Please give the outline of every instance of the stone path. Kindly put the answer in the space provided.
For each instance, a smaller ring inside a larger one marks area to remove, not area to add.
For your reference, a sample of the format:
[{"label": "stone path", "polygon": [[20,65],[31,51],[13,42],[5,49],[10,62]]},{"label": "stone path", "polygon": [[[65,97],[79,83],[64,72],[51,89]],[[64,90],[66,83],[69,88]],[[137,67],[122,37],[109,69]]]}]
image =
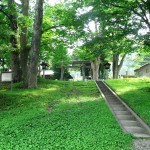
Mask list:
[{"label": "stone path", "polygon": [[[131,134],[135,137],[145,138],[150,138],[150,130],[149,126],[142,121],[125,103],[107,86],[103,81],[97,81],[96,83],[98,88],[102,95],[109,107],[119,124],[123,130],[125,132]],[[150,148],[148,149],[150,150]]]},{"label": "stone path", "polygon": [[150,150],[150,139],[135,139],[133,142],[134,150]]}]

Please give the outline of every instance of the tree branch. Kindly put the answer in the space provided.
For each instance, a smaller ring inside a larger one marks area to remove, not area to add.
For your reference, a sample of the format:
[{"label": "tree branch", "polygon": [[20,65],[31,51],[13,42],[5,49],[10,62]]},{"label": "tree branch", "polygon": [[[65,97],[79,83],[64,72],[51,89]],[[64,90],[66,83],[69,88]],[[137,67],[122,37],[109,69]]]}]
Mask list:
[{"label": "tree branch", "polygon": [[138,1],[139,0],[136,0],[136,2],[139,7],[142,11],[142,12],[145,17],[146,14],[141,5]]},{"label": "tree branch", "polygon": [[0,12],[1,12],[10,20],[11,20],[11,16],[9,15],[4,11],[3,10],[1,5]]},{"label": "tree branch", "polygon": [[13,15],[12,14],[8,14],[2,9],[4,6],[5,5],[1,5],[0,12],[2,12],[8,19],[15,29],[16,27],[16,26],[13,20],[15,18],[11,16]]},{"label": "tree branch", "polygon": [[126,54],[124,54],[121,60],[119,66],[118,64],[119,70],[120,70],[123,64],[124,60],[126,56]]},{"label": "tree branch", "polygon": [[[139,0],[136,0],[137,3],[143,14],[143,15],[142,15],[135,10],[133,5],[132,7],[131,5],[131,11],[132,11],[142,19],[148,26],[150,29],[150,24],[149,19],[148,19],[144,10],[141,5],[138,1]],[[109,5],[111,5],[118,8],[124,9],[128,9],[128,8],[124,6],[118,5],[112,3]],[[141,1],[145,4],[147,3],[143,1],[145,0],[143,0]],[[144,17],[142,16],[144,15]]]},{"label": "tree branch", "polygon": [[42,34],[48,31],[48,30],[55,29],[55,28],[63,26],[63,24],[56,26],[52,26],[42,31]]},{"label": "tree branch", "polygon": [[[143,18],[145,19],[146,22],[149,22],[148,17],[147,19],[146,13],[142,6],[141,5],[138,0],[136,0],[137,3],[142,12],[144,16]],[[146,18],[144,18],[144,17],[145,17]]]},{"label": "tree branch", "polygon": [[141,0],[145,5],[146,3],[144,0]]},{"label": "tree branch", "polygon": [[141,18],[148,26],[150,29],[150,25],[149,21],[144,18],[141,14],[136,11],[137,10],[132,9],[133,12],[140,17],[141,17]]},{"label": "tree branch", "polygon": [[127,7],[119,5],[113,4],[111,2],[110,6],[111,5],[118,8],[127,8]]},{"label": "tree branch", "polygon": [[16,2],[15,1],[16,6],[21,7],[22,5]]}]

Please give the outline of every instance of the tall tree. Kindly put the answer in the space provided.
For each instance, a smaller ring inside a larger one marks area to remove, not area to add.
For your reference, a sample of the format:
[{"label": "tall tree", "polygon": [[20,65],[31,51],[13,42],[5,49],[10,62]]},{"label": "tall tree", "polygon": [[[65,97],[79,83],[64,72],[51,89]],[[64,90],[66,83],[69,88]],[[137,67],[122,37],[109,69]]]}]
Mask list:
[{"label": "tall tree", "polygon": [[20,81],[21,79],[21,72],[20,65],[19,52],[17,34],[18,36],[18,29],[17,14],[16,8],[15,5],[16,7],[14,0],[8,0],[8,6],[9,10],[7,16],[9,20],[10,24],[10,27],[12,31],[12,33],[10,37],[10,41],[12,46],[11,55],[11,67],[13,74],[13,81]]},{"label": "tall tree", "polygon": [[39,54],[40,45],[42,32],[42,27],[43,11],[43,0],[36,0],[35,15],[34,25],[33,32],[32,42],[31,46],[30,55],[29,65],[28,74],[28,88],[36,88],[37,86],[37,78],[38,70]]},{"label": "tall tree", "polygon": [[28,62],[29,48],[31,47],[27,46],[27,37],[28,29],[26,20],[27,20],[29,8],[29,0],[23,1],[25,0],[21,0],[21,6],[22,4],[21,8],[22,8],[21,12],[23,17],[22,17],[23,19],[21,20],[23,20],[21,24],[21,28],[20,31],[21,29],[20,38],[20,60],[22,72],[23,80],[23,87],[27,87],[28,85]]},{"label": "tall tree", "polygon": [[[91,48],[89,49],[93,50],[92,54],[93,54],[97,51],[99,51],[99,55],[97,53],[97,57],[102,54],[105,50],[105,54],[111,55],[113,62],[113,73],[114,78],[118,78],[119,71],[121,68],[126,54],[131,53],[133,50],[132,46],[133,42],[130,41],[128,37],[132,35],[138,35],[138,30],[144,27],[144,24],[139,22],[137,19],[137,15],[141,10],[142,1],[139,6],[139,2],[133,0],[129,1],[122,1],[116,0],[118,1],[111,0],[105,1],[103,0],[99,1],[97,0],[95,1],[90,0],[85,2],[81,1],[82,7],[85,8],[90,8],[89,11],[82,13],[79,17],[87,24],[95,20],[99,23],[99,27],[101,32],[98,37],[102,37],[98,40],[90,40],[96,43],[90,44]],[[148,16],[144,16],[144,18],[141,18],[146,22],[144,23],[148,25],[148,23],[146,17]],[[97,47],[95,50],[96,45],[101,45],[102,50]],[[92,39],[87,33],[86,35],[87,38]],[[143,6],[143,8],[146,13],[147,8]],[[132,6],[132,11],[127,9],[131,7],[129,6]],[[86,46],[86,40],[85,42],[84,46],[85,44]],[[138,6],[141,8],[136,7]],[[122,55],[122,60],[121,58]],[[95,62],[97,61],[92,61]]]},{"label": "tall tree", "polygon": [[[5,58],[5,64],[6,62],[7,66],[10,66],[10,48],[11,50],[10,39],[9,41],[10,37],[10,33],[12,32],[9,25],[8,24],[9,21],[7,17],[2,13],[1,12],[2,9],[4,11],[5,8],[2,4],[0,7],[0,36],[1,34],[0,39],[0,58],[3,59]],[[1,66],[4,66],[4,63],[1,62],[0,65],[2,71],[4,67]]]}]

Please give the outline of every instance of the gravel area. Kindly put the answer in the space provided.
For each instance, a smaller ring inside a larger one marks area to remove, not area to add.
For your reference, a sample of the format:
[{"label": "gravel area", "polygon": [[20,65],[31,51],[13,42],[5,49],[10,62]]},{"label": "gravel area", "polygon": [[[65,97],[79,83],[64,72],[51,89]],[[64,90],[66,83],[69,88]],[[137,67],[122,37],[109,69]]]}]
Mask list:
[{"label": "gravel area", "polygon": [[150,139],[135,139],[133,142],[134,150],[150,150]]}]

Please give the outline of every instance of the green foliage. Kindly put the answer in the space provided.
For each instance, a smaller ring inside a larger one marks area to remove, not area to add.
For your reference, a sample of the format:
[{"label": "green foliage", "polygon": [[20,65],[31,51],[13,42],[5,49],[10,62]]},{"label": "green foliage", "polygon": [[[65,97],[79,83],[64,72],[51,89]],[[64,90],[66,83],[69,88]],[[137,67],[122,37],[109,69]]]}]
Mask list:
[{"label": "green foliage", "polygon": [[[56,67],[53,67],[54,75],[54,79],[56,79],[60,80],[61,76],[61,68],[58,68],[58,66],[54,66]],[[72,77],[69,72],[67,68],[65,68],[64,71],[64,80],[68,80],[73,78]]]},{"label": "green foliage", "polygon": [[53,57],[54,57],[53,60],[53,65],[56,65],[60,67],[60,66],[64,66],[69,64],[70,60],[68,55],[67,54],[67,50],[63,43],[58,44],[60,45],[56,45],[56,46]]},{"label": "green foliage", "polygon": [[62,61],[64,60],[63,64],[65,65],[68,64],[67,47],[68,49],[75,40],[76,39],[74,35],[75,29],[78,25],[76,24],[79,24],[79,19],[78,21],[75,15],[76,15],[75,8],[67,6],[70,4],[58,4],[54,6],[45,6],[43,24],[43,31],[41,45],[41,56],[40,54],[41,59],[45,60],[52,59],[52,55],[54,59],[52,60],[53,64],[53,67],[56,63],[58,65],[62,65]]},{"label": "green foliage", "polygon": [[149,52],[145,52],[144,54],[144,51],[141,55],[140,51],[136,56],[133,61],[134,61],[134,65],[136,68],[141,67],[141,66],[146,64],[150,62],[150,53]]},{"label": "green foliage", "polygon": [[[61,66],[66,66],[70,63],[70,59],[67,53],[67,50],[63,43],[59,43],[59,45],[56,45],[55,50],[53,54],[52,64],[53,66],[54,74],[54,78],[56,79],[60,79],[61,75]],[[65,68],[64,73],[64,79],[70,79],[71,77],[69,73],[67,68]]]},{"label": "green foliage", "polygon": [[0,112],[0,124],[1,128],[0,133],[0,149],[5,149],[9,150],[13,149],[38,150],[43,149],[47,150],[52,149],[65,149],[69,150],[74,149],[99,150],[101,149],[106,150],[110,150],[119,149],[128,150],[132,149],[131,146],[131,136],[123,133],[120,128],[104,101],[100,96],[96,86],[93,81],[83,82],[52,81],[40,79],[38,89],[19,89],[14,87],[13,92],[2,90],[0,92]]},{"label": "green foliage", "polygon": [[[40,52],[40,59],[47,62],[53,62],[53,66],[58,65],[66,65],[69,63],[69,59],[67,55],[67,49],[70,48],[74,49],[76,47],[76,43],[84,43],[84,45],[77,50],[76,58],[92,60],[99,56],[102,62],[107,58],[111,59],[113,53],[118,54],[124,55],[126,53],[130,53],[140,48],[142,49],[142,54],[144,50],[145,51],[149,52],[149,44],[150,38],[149,33],[143,35],[138,32],[142,29],[150,29],[150,23],[147,17],[147,13],[149,10],[149,1],[121,0],[123,1],[115,0],[106,0],[108,1],[100,0],[87,0],[83,1],[66,1],[63,3],[52,6],[44,5],[44,16],[42,28],[42,38]],[[33,13],[34,9],[30,7],[30,12],[28,18],[20,14],[21,6],[15,4],[8,7],[8,0],[4,0],[0,2],[0,45],[0,57],[6,58],[8,65],[10,58],[10,50],[14,50],[10,44],[10,36],[13,35],[17,36],[18,41],[20,37],[10,29],[10,21],[12,21],[9,17],[13,14],[15,15],[18,27],[18,34],[20,31],[20,27],[28,26],[28,38],[27,43],[30,44],[32,38]],[[92,31],[89,27],[90,22],[95,22],[95,30],[97,31]],[[132,47],[137,45],[138,42],[139,47]],[[131,40],[130,36],[135,40]],[[19,44],[16,45],[19,47]]]},{"label": "green foliage", "polygon": [[[112,52],[113,53],[125,54],[124,53],[128,54],[132,52],[136,51],[140,48],[139,47],[135,46],[140,40],[140,44],[138,43],[139,44],[141,48],[144,43],[148,46],[147,47],[146,51],[149,51],[149,35],[148,33],[143,35],[138,32],[142,29],[150,28],[149,25],[150,24],[148,19],[146,15],[148,11],[148,2],[140,1],[133,1],[135,0],[128,1],[124,0],[122,1],[116,0],[118,1],[111,0],[105,1],[103,0],[99,1],[98,0],[94,1],[88,0],[83,2],[82,7],[83,5],[82,9],[91,7],[92,9],[86,12],[79,15],[79,18],[83,20],[86,28],[90,22],[92,21],[97,22],[99,32],[94,32],[93,34],[89,27],[87,30],[83,36],[82,34],[82,39],[86,39],[87,40],[83,40],[85,44],[86,48],[85,52],[88,57],[92,57],[97,56],[101,54],[105,55],[112,56]],[[84,31],[85,28],[80,28]],[[84,56],[82,55],[84,54],[80,55],[78,56]]]},{"label": "green foliage", "polygon": [[150,124],[150,114],[149,116],[150,108],[150,100],[149,102],[150,96],[150,79],[148,78],[139,78],[141,79],[136,78],[138,79],[134,79],[112,80],[107,80],[107,82],[119,95],[142,119],[149,124]]},{"label": "green foliage", "polygon": [[31,25],[33,22],[33,17],[32,19],[33,16],[32,15],[26,16],[23,15],[18,13],[18,23],[19,27],[31,27]]},{"label": "green foliage", "polygon": [[[0,13],[0,58],[4,58],[7,59],[7,64],[9,63],[10,55],[10,47],[11,49],[10,42],[10,35],[12,34],[12,30],[11,32],[9,25],[9,22],[6,16],[2,13]],[[2,7],[1,5],[0,10],[3,9],[1,10],[6,11],[6,7]],[[3,4],[5,4],[4,2]]]}]

